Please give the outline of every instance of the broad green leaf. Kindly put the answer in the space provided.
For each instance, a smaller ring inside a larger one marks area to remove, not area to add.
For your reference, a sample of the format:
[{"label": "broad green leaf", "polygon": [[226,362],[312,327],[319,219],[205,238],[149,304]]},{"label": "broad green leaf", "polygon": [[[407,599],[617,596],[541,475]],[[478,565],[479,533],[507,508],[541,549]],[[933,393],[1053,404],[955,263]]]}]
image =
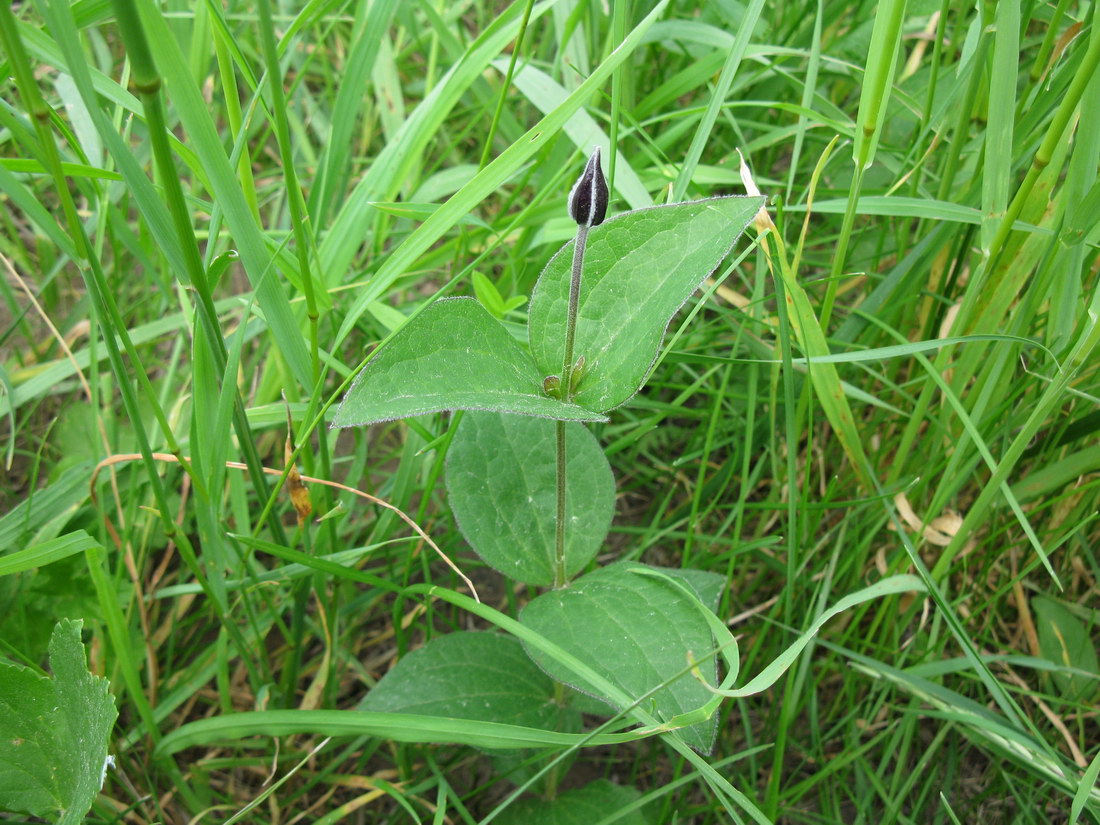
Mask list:
[{"label": "broad green leaf", "polygon": [[1088,701],[1095,696],[1100,685],[1100,670],[1094,645],[1084,624],[1066,608],[1054,600],[1040,596],[1031,600],[1037,619],[1037,628],[1042,656],[1055,664],[1092,674],[1091,678],[1087,675],[1075,673],[1053,672],[1052,678],[1064,698],[1071,701]]},{"label": "broad green leaf", "polygon": [[333,422],[336,427],[363,425],[439,411],[460,409],[489,410],[558,419],[583,421],[606,420],[603,416],[546,396],[542,390],[543,377],[519,343],[473,298],[452,298],[434,302],[400,329],[365,367],[342,402]]},{"label": "broad green leaf", "polygon": [[55,626],[48,652],[53,679],[18,666],[0,664],[0,808],[49,819],[63,825],[82,822],[102,786],[110,758],[107,754],[109,738],[117,713],[105,679],[89,674],[80,637],[82,621],[63,620]]},{"label": "broad green leaf", "polygon": [[551,680],[530,661],[520,643],[508,636],[484,632],[458,632],[434,638],[423,647],[406,654],[362,701],[360,711],[414,714],[501,723],[536,728],[553,729],[559,711],[553,701],[554,689]]},{"label": "broad green leaf", "polygon": [[[556,548],[556,424],[548,420],[492,413],[471,413],[465,416],[449,449],[447,459],[447,483],[450,503],[463,535],[487,564],[514,580],[545,587],[553,583]],[[595,437],[579,424],[566,424],[567,469],[566,520],[566,571],[571,577],[593,559],[608,531],[614,511],[615,487],[611,469]]]},{"label": "broad green leaf", "polygon": [[727,577],[717,573],[689,568],[675,569],[657,568],[664,574],[681,581],[690,587],[703,605],[712,612],[717,612],[721,599],[722,593],[727,584]]},{"label": "broad green leaf", "polygon": [[[687,671],[691,653],[708,682],[714,679],[718,668],[713,657],[704,659],[714,646],[711,632],[698,604],[674,586],[656,577],[635,574],[632,569],[652,569],[635,563],[622,563],[599,569],[577,580],[568,588],[544,593],[528,604],[521,614],[521,623],[567,651],[633,699],[642,699],[641,707],[665,721],[708,704],[710,692]],[[610,698],[547,655],[529,648],[530,655],[551,677],[614,705]],[[705,752],[712,747],[716,731],[713,717],[678,731],[688,745]]]},{"label": "broad green leaf", "polygon": [[[610,820],[617,811],[632,805],[641,797],[640,792],[635,788],[618,785],[604,779],[599,779],[581,788],[567,791],[550,801],[532,798],[522,799],[506,808],[495,821],[501,825],[591,825],[598,822]],[[643,809],[639,808],[611,820],[619,825],[646,825],[650,821],[643,813]]]},{"label": "broad green leaf", "polygon": [[[724,197],[643,209],[619,215],[592,229],[588,235],[579,299],[575,354],[585,358],[586,368],[573,400],[582,407],[603,412],[621,405],[640,389],[653,362],[670,319],[730,251],[737,238],[765,201],[759,197]],[[560,374],[563,364],[566,319],[574,242],[570,241],[554,256],[541,275],[531,301],[529,321],[531,350],[541,374]]]},{"label": "broad green leaf", "polygon": [[[690,588],[701,603],[710,611],[717,611],[723,590],[727,583],[727,578],[723,575],[707,571],[692,569],[644,568],[653,571],[659,570],[663,575],[678,580]],[[568,696],[569,706],[582,713],[601,714],[606,710],[606,703],[594,698],[590,695],[579,691],[571,690]]]}]

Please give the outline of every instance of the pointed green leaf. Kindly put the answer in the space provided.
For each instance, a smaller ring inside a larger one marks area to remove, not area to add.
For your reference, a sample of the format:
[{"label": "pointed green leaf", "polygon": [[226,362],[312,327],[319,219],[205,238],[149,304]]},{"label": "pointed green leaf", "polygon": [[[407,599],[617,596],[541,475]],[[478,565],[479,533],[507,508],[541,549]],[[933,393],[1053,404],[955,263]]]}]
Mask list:
[{"label": "pointed green leaf", "polygon": [[[580,578],[568,588],[544,593],[528,604],[521,615],[521,623],[572,654],[634,699],[649,695],[641,705],[664,721],[704,706],[712,696],[687,670],[690,651],[707,681],[715,679],[717,668],[714,658],[703,659],[714,647],[712,635],[698,605],[683,592],[657,577],[637,575],[630,570],[646,567],[635,563],[621,563],[600,569]],[[544,653],[528,649],[529,654],[551,677],[613,704],[609,698]],[[714,717],[678,731],[688,744],[704,753],[712,747],[716,731]],[[661,571],[669,575],[679,571]]]},{"label": "pointed green leaf", "polygon": [[[670,319],[730,251],[738,237],[763,204],[762,197],[724,197],[643,209],[619,215],[592,229],[588,235],[579,299],[575,354],[586,358],[586,372],[574,400],[582,407],[603,412],[621,405],[640,389],[653,362]],[[570,241],[554,256],[541,275],[532,297],[529,320],[531,350],[541,373],[559,374],[563,364],[566,318],[574,241]]]},{"label": "pointed green leaf", "polygon": [[55,625],[49,648],[50,665],[55,677],[47,678],[21,667],[0,663],[0,808],[23,812],[67,825],[82,822],[102,786],[110,758],[107,754],[108,741],[117,713],[105,679],[89,674],[79,633],[83,622],[64,620]]},{"label": "pointed green leaf", "polygon": [[[548,420],[492,413],[472,413],[465,416],[447,454],[447,482],[450,503],[462,533],[485,562],[508,577],[529,584],[549,586],[553,581],[556,546],[556,424]],[[571,577],[595,556],[608,531],[614,511],[615,487],[611,469],[596,439],[581,425],[566,424],[567,469],[566,522],[566,569]]]},{"label": "pointed green leaf", "polygon": [[359,710],[387,713],[403,713],[502,723],[537,728],[553,729],[558,710],[553,701],[553,683],[528,658],[519,642],[508,636],[484,632],[457,632],[434,638],[423,647],[406,654],[363,700]]},{"label": "pointed green leaf", "polygon": [[496,287],[490,279],[482,273],[475,271],[472,275],[472,281],[476,297],[487,310],[498,320],[504,317],[504,301]]},{"label": "pointed green leaf", "polygon": [[542,394],[543,377],[521,345],[473,298],[440,299],[407,322],[363,369],[336,413],[334,427],[348,427],[447,410],[464,409],[489,410],[558,419],[583,421],[606,420],[603,416]]},{"label": "pointed green leaf", "polygon": [[[509,806],[495,821],[501,825],[585,825],[610,819],[609,815],[634,804],[642,796],[637,789],[618,785],[604,779],[599,779],[581,788],[567,791],[560,794],[550,801],[532,798],[523,799]],[[618,825],[647,825],[649,819],[644,816],[643,809],[635,809],[612,820]]]}]

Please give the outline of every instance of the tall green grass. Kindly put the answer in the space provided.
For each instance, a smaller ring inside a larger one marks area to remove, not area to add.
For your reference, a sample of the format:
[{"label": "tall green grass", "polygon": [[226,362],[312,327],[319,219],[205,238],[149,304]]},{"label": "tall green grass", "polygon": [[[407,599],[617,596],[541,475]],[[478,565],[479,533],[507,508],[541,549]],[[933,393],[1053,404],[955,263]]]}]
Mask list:
[{"label": "tall green grass", "polygon": [[[541,268],[571,232],[563,201],[592,144],[609,136],[613,210],[742,190],[738,149],[772,205],[776,234],[740,256],[673,325],[649,388],[595,430],[614,464],[620,497],[608,555],[724,572],[730,580],[722,611],[739,637],[747,673],[759,669],[836,599],[886,572],[917,571],[932,588],[927,601],[894,600],[834,622],[769,697],[736,701],[724,711],[714,768],[779,822],[1100,822],[1096,652],[1100,483],[1097,259],[1100,211],[1100,37],[1091,3],[833,2],[394,2],[237,5],[43,0],[0,10],[0,269],[0,425],[5,469],[0,505],[0,656],[37,665],[54,619],[83,616],[121,709],[112,749],[119,759],[92,814],[100,821],[302,820],[481,822],[513,788],[474,750],[394,744],[383,739],[261,738],[166,756],[156,743],[184,723],[236,709],[351,708],[398,657],[438,631],[478,626],[476,615],[426,595],[425,585],[462,583],[397,515],[348,492],[311,484],[313,515],[299,520],[287,494],[289,468],[366,491],[409,513],[498,609],[513,613],[529,597],[480,567],[454,528],[440,480],[452,424],[445,415],[334,435],[324,421],[364,355],[437,292],[473,294],[473,272],[488,276],[504,298],[528,294]],[[580,752],[573,776],[609,776],[647,791],[652,822],[725,822],[727,815],[684,759],[654,741]],[[1057,601],[1070,618],[1052,626],[1032,607],[1039,596]]]}]

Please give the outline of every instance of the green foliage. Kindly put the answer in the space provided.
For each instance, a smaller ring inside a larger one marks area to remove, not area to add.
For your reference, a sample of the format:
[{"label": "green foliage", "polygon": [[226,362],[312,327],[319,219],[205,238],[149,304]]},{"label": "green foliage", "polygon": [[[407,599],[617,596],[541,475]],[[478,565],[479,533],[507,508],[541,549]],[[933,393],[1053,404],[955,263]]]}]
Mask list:
[{"label": "green foliage", "polygon": [[1086,705],[1092,704],[1100,691],[1100,667],[1095,646],[1087,628],[1071,611],[1053,599],[1040,596],[1032,600],[1031,605],[1035,612],[1037,628],[1042,655],[1048,660],[1064,668],[1079,672],[1056,670],[1052,675],[1053,680],[1063,698]]},{"label": "green foliage", "polygon": [[507,313],[524,305],[527,301],[526,296],[518,295],[505,300],[501,295],[496,286],[484,274],[475,271],[472,275],[472,282],[476,297],[489,312],[498,320],[502,319]]},{"label": "green foliage", "polygon": [[27,668],[0,663],[0,808],[54,820],[61,825],[72,825],[83,821],[102,787],[111,759],[107,754],[110,734],[118,714],[106,680],[88,673],[80,635],[82,622],[65,620],[55,626],[49,647],[49,660],[53,678],[39,675]]},{"label": "green foliage", "polygon": [[[124,770],[108,772],[94,816],[145,821],[324,822],[632,821],[643,793],[652,822],[876,822],[1100,821],[1096,666],[1100,346],[1100,30],[1092,3],[818,2],[397,2],[249,4],[43,1],[0,5],[0,639],[4,662],[45,663],[54,622],[69,615],[106,632],[94,655],[119,689],[120,721],[109,744]],[[699,650],[674,641],[655,695],[631,709],[643,662],[607,645],[638,581],[676,615],[692,605]],[[563,311],[577,225],[568,214],[569,190],[594,145],[600,147],[612,218],[587,235],[572,371],[563,356],[569,323]],[[589,571],[621,609],[582,627],[568,616],[538,632],[516,617],[589,587]],[[707,677],[704,704],[662,723],[657,696]],[[749,239],[724,254],[751,213],[749,175],[769,200]],[[486,720],[523,702],[560,711],[523,724]],[[701,202],[745,214],[694,218],[671,230],[665,221]],[[682,738],[723,719],[707,758]],[[359,709],[405,696],[439,701],[397,712]],[[609,700],[597,700],[547,676],[530,656]],[[464,694],[480,695],[485,718],[453,716]],[[560,431],[568,470],[560,502],[554,472]],[[332,420],[388,422],[372,429],[329,430]],[[470,440],[482,415],[502,432]],[[493,677],[509,702],[485,707]]]},{"label": "green foliage", "polygon": [[406,655],[368,694],[359,707],[364,711],[414,714],[476,720],[550,729],[555,729],[559,710],[553,703],[553,682],[532,663],[516,640],[498,634],[479,632],[458,632],[434,638],[423,647]]},{"label": "green foliage", "polygon": [[[644,209],[619,215],[592,229],[588,237],[579,301],[575,353],[585,358],[585,372],[577,387],[576,404],[602,413],[621,405],[639,390],[655,358],[669,320],[729,252],[738,237],[763,204],[763,198],[729,197]],[[529,334],[532,353],[542,374],[559,374],[562,365],[573,246],[570,242],[552,258],[537,283],[530,306]]]},{"label": "green foliage", "polygon": [[333,426],[346,427],[447,410],[466,409],[506,412],[576,421],[604,420],[599,414],[553,399],[542,393],[543,377],[520,345],[477,301],[463,298],[438,300],[400,329],[362,371],[337,412]]},{"label": "green foliage", "polygon": [[488,314],[467,300],[439,300],[410,321],[370,359],[339,408],[334,426],[354,426],[444,410],[467,409],[506,412],[577,421],[603,420],[600,414],[620,405],[637,392],[655,358],[668,321],[728,253],[741,232],[763,204],[763,198],[729,197],[644,209],[618,216],[592,229],[587,246],[580,299],[575,352],[586,358],[584,372],[575,388],[575,403],[592,415],[539,395],[545,377],[560,373],[563,360],[573,243],[567,244],[547,265],[536,288],[530,312],[530,345],[538,370],[508,333],[492,321],[489,313],[499,318],[509,309],[486,278],[475,279],[475,289]]},{"label": "green foliage", "polygon": [[[585,663],[662,721],[702,708],[712,696],[689,671],[690,655],[701,657],[713,650],[711,631],[694,600],[662,581],[634,573],[636,565],[627,563],[608,566],[583,576],[566,589],[546,592],[529,603],[521,613],[521,622]],[[538,664],[556,679],[616,706],[617,702],[546,655],[531,652]],[[707,753],[713,745],[717,721],[711,718],[677,732],[692,747]],[[699,667],[707,680],[713,682],[718,669],[714,658]]]},{"label": "green foliage", "polygon": [[[554,574],[556,499],[555,424],[546,420],[489,413],[472,413],[465,415],[447,455],[448,499],[464,536],[488,565],[516,581],[545,586],[552,584]],[[566,572],[571,577],[587,565],[601,547],[614,513],[615,487],[611,469],[596,439],[580,425],[570,424],[566,427],[567,482],[565,515],[572,528],[566,536]]]}]

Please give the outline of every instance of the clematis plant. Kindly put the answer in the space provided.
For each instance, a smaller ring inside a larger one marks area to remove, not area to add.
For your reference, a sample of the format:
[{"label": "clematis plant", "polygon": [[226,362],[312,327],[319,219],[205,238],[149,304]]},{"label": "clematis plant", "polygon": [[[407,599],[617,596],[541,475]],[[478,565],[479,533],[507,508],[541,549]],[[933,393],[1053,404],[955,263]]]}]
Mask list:
[{"label": "clematis plant", "polygon": [[[644,386],[671,318],[720,264],[764,204],[763,196],[719,197],[636,210],[606,219],[609,195],[597,147],[569,195],[567,208],[578,232],[545,266],[531,297],[525,346],[474,298],[445,298],[428,305],[399,330],[362,370],[337,412],[335,426],[354,426],[443,411],[465,410],[446,457],[449,502],[464,537],[484,562],[510,580],[543,589],[514,619],[462,601],[505,632],[459,632],[435,638],[403,658],[366,697],[361,710],[467,720],[516,733],[511,740],[462,739],[495,750],[506,746],[572,749],[657,734],[693,760],[713,749],[722,699],[766,690],[786,670],[828,617],[857,603],[920,586],[909,576],[889,578],[841,601],[741,689],[736,641],[715,614],[727,581],[711,572],[621,562],[590,569],[610,529],[615,499],[615,482],[603,449],[584,423],[604,421]],[[581,731],[581,712],[606,715],[635,726],[630,732],[610,734]],[[561,756],[540,772],[542,791],[558,805],[579,805],[579,797],[556,795]],[[581,791],[618,804],[638,791],[598,782]],[[441,724],[438,738],[422,737],[416,741],[457,741]]]}]

